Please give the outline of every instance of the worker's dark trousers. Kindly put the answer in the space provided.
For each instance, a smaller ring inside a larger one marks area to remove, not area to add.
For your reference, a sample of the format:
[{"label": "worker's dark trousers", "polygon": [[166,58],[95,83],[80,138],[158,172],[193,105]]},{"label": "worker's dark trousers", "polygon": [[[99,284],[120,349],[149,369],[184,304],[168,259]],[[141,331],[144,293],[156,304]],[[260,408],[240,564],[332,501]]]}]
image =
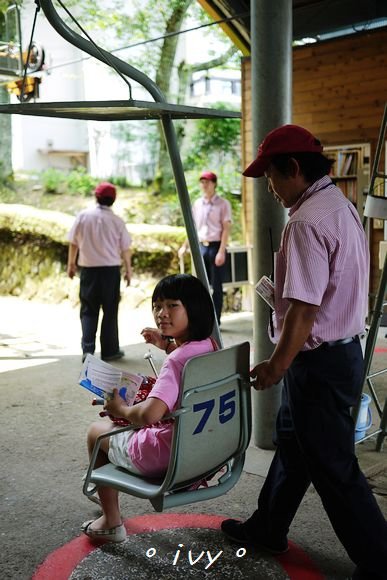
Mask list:
[{"label": "worker's dark trousers", "polygon": [[81,305],[80,314],[82,329],[82,347],[83,353],[94,353],[100,308],[102,308],[103,315],[100,332],[101,358],[116,354],[119,350],[118,325],[118,309],[120,297],[120,266],[113,266],[111,267],[82,267],[80,277],[80,297]]},{"label": "worker's dark trousers", "polygon": [[358,577],[369,580],[387,578],[387,524],[361,471],[354,450],[354,422],[350,414],[350,407],[355,406],[361,391],[363,372],[363,360],[360,343],[357,339],[349,344],[330,346],[324,344],[315,350],[301,353],[297,356],[285,376],[281,407],[277,418],[276,439],[277,449],[258,501],[258,509],[246,523],[246,529],[251,536],[263,537],[266,543],[276,545],[283,543],[301,501],[311,482],[320,496],[326,512],[339,539],[356,565]]},{"label": "worker's dark trousers", "polygon": [[220,242],[210,242],[209,246],[200,245],[200,249],[206,270],[207,276],[213,292],[212,297],[218,322],[220,321],[223,303],[223,286],[222,286],[225,270],[225,265],[219,266],[219,267],[215,265],[215,258],[220,246]]}]

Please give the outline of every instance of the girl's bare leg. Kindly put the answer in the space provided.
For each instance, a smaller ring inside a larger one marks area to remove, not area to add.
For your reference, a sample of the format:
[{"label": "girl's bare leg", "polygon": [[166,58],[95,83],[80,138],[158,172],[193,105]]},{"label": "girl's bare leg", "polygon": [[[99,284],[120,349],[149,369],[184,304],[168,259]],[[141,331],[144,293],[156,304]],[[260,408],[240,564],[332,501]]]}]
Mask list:
[{"label": "girl's bare leg", "polygon": [[[95,520],[91,525],[91,529],[95,530],[102,529],[109,529],[120,525],[122,522],[120,511],[118,491],[108,487],[98,487],[98,493],[101,503],[103,513],[101,517]],[[87,443],[90,458],[97,438],[97,437],[102,434],[112,430],[114,426],[112,422],[98,421],[90,425],[87,435]],[[109,438],[104,438],[101,443],[95,466],[99,467],[108,463]]]}]

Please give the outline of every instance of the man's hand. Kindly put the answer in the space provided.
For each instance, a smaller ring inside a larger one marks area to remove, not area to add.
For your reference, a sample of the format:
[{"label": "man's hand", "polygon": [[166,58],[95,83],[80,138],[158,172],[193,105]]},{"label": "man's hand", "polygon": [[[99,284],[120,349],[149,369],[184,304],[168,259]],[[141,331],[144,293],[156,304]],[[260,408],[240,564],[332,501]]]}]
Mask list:
[{"label": "man's hand", "polygon": [[69,264],[67,267],[67,274],[70,279],[71,279],[76,275],[77,267],[75,264]]},{"label": "man's hand", "polygon": [[270,359],[260,363],[249,373],[253,378],[252,384],[256,390],[263,390],[279,382],[292,363],[295,357],[302,349],[312,329],[319,307],[317,306],[293,299],[289,299],[290,304],[285,316],[283,327],[279,340]]},{"label": "man's hand", "polygon": [[187,247],[184,245],[183,245],[179,248],[178,253],[178,257],[181,258],[184,256],[187,251]]},{"label": "man's hand", "polygon": [[75,243],[70,243],[68,249],[67,270],[67,274],[70,278],[71,279],[76,275],[77,269],[77,261],[78,247]]},{"label": "man's hand", "polygon": [[269,360],[265,360],[257,365],[254,369],[251,370],[250,375],[254,380],[251,381],[252,386],[257,390],[262,390],[266,389],[279,382],[282,378],[286,371],[281,369],[276,369],[272,362]]},{"label": "man's hand", "polygon": [[225,263],[226,259],[226,251],[224,250],[219,249],[215,257],[215,265],[217,266],[221,266]]},{"label": "man's hand", "polygon": [[130,286],[131,280],[131,274],[130,272],[126,272],[124,276],[125,282],[126,280],[126,285],[127,287]]}]

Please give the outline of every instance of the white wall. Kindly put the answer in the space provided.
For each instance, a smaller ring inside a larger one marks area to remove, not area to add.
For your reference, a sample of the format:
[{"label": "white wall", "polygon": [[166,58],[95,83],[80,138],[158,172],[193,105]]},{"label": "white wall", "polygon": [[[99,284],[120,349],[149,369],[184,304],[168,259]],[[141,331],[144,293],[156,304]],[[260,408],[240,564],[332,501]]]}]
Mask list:
[{"label": "white wall", "polygon": [[[63,119],[14,115],[12,119],[13,137],[13,162],[14,170],[41,170],[51,166],[56,167],[71,167],[71,161],[69,157],[62,157],[58,155],[48,155],[43,152],[48,150],[61,151],[65,150],[88,151],[88,139],[87,122]],[[41,10],[38,17],[33,39],[44,47],[48,72],[42,74],[42,81],[40,85],[40,97],[37,102],[42,101],[68,101],[84,99],[83,80],[83,64],[79,63],[64,67],[56,68],[50,68],[62,63],[79,59],[83,53],[62,38],[47,21]],[[26,2],[22,14],[23,48],[27,47],[31,32],[35,8],[35,4],[31,0]],[[16,97],[12,95],[12,102],[18,102]]]}]

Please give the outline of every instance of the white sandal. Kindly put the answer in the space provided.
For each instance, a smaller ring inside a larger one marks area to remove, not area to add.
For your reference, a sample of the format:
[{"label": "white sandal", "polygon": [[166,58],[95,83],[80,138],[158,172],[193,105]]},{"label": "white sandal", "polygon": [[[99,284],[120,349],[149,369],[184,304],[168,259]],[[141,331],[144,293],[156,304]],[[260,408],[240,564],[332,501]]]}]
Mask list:
[{"label": "white sandal", "polygon": [[90,520],[83,523],[80,530],[92,540],[102,542],[110,542],[119,543],[123,542],[126,538],[126,530],[124,524],[121,524],[112,528],[108,529],[93,530],[90,525],[96,520]]}]

